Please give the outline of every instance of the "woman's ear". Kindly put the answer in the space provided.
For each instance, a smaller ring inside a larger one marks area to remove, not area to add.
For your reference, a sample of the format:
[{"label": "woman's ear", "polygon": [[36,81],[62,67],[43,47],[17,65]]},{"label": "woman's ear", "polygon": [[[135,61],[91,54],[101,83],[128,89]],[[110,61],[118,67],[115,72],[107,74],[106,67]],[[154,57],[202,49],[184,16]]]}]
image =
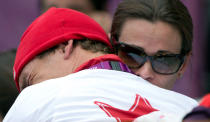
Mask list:
[{"label": "woman's ear", "polygon": [[186,55],[184,62],[180,69],[178,75],[180,76],[178,77],[182,77],[187,68],[187,66],[190,64],[190,60],[192,55],[192,51]]},{"label": "woman's ear", "polygon": [[71,40],[73,39],[69,40],[67,45],[65,46],[64,51],[64,59],[68,59],[70,56],[73,50],[73,40]]}]

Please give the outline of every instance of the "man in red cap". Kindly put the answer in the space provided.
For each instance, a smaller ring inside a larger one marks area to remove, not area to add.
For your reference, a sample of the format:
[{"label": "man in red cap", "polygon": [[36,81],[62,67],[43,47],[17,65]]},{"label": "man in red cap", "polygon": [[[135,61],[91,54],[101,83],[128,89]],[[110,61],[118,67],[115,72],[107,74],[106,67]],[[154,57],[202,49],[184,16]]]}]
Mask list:
[{"label": "man in red cap", "polygon": [[96,22],[86,15],[74,10],[61,8],[52,8],[36,19],[28,28],[23,35],[17,51],[14,67],[14,76],[17,88],[21,92],[4,119],[4,122],[46,122],[57,121],[61,122],[99,121],[131,121],[149,114],[159,119],[164,119],[169,114],[178,118],[191,110],[197,103],[190,98],[185,96],[153,85],[139,77],[131,73],[130,69],[114,54],[109,54],[112,47],[106,34],[102,28]]},{"label": "man in red cap", "polygon": [[[44,14],[35,20],[28,28],[23,35],[19,46],[17,52],[14,67],[14,80],[15,78],[17,88],[20,90],[29,85],[38,83],[38,82],[53,78],[60,77],[76,72],[89,67],[98,63],[101,61],[105,61],[110,59],[114,61],[120,61],[118,57],[114,55],[106,55],[101,58],[94,60],[89,61],[88,65],[81,65],[91,59],[109,53],[110,48],[112,48],[111,44],[106,34],[102,28],[96,22],[86,15],[76,11],[68,9],[60,9],[52,8]],[[60,52],[62,52],[64,56],[64,59],[61,58]],[[29,74],[27,73],[32,72],[27,70],[32,70],[33,74]],[[32,64],[35,67],[31,67]],[[40,72],[37,74],[35,73]],[[24,77],[29,76],[31,77]]]}]

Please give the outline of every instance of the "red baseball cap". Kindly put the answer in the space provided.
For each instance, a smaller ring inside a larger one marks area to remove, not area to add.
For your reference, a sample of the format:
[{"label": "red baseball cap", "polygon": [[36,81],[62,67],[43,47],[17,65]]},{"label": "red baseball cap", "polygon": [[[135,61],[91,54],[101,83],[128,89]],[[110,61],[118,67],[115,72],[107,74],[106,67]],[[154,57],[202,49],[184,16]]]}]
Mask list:
[{"label": "red baseball cap", "polygon": [[19,76],[20,74],[25,65],[30,62],[33,58],[42,52],[63,42],[67,41],[71,39],[85,39],[87,38],[91,40],[97,40],[107,45],[111,48],[112,48],[112,46],[110,42],[106,33],[98,23],[88,16],[80,12],[71,9],[63,8],[53,8],[55,7],[51,8],[46,12],[37,18],[27,29],[24,33],[21,39],[20,44],[17,50],[16,57],[13,69],[13,74],[17,88],[20,90],[19,85],[19,80],[18,82]]}]

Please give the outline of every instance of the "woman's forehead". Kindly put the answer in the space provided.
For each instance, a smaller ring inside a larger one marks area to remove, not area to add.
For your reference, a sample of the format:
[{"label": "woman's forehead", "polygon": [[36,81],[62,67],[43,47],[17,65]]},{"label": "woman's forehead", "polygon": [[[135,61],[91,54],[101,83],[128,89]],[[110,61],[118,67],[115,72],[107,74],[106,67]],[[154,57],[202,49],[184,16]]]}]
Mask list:
[{"label": "woman's forehead", "polygon": [[144,49],[145,51],[146,52],[151,53],[155,53],[159,51],[166,51],[170,52],[179,53],[181,49],[181,36],[177,29],[170,25],[166,23],[160,21],[155,23],[152,23],[152,22],[140,19],[134,19],[130,20],[127,20],[127,21],[123,27],[119,38],[119,41],[125,42],[132,45],[138,46]]}]

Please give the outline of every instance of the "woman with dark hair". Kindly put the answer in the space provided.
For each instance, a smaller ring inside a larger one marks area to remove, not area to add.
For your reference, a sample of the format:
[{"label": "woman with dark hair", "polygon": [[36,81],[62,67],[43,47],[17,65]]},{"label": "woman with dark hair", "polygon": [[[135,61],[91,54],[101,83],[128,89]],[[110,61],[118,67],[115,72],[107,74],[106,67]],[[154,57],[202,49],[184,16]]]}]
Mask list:
[{"label": "woman with dark hair", "polygon": [[192,19],[187,9],[184,5],[180,0],[123,0],[118,6],[115,12],[112,25],[111,32],[111,37],[113,41],[117,41],[118,54],[123,60],[132,70],[137,75],[148,81],[153,84],[162,88],[168,89],[172,89],[175,81],[181,77],[185,71],[190,59],[192,52],[193,28]]}]

